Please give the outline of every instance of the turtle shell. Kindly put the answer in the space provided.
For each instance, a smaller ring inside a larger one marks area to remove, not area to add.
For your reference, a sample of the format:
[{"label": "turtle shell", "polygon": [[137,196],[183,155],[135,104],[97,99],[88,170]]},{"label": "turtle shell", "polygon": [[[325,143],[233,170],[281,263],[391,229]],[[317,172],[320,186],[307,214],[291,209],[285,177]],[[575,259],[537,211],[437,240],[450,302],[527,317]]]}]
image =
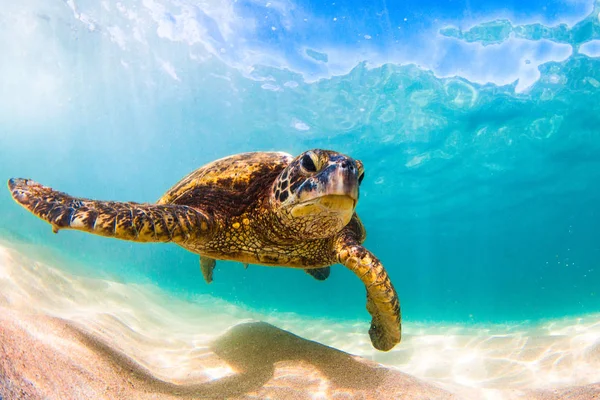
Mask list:
[{"label": "turtle shell", "polygon": [[157,204],[175,204],[186,205],[201,209],[208,212],[217,212],[232,216],[239,215],[258,202],[262,195],[271,190],[272,184],[283,170],[293,159],[292,155],[281,152],[251,152],[229,156],[212,162],[203,166],[189,174],[172,187],[158,200]]}]

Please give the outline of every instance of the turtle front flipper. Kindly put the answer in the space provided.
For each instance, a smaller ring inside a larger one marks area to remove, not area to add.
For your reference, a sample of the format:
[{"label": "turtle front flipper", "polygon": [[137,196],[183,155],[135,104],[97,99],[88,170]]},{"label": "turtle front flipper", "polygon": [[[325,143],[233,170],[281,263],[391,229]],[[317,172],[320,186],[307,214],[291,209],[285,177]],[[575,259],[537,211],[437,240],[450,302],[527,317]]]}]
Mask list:
[{"label": "turtle front flipper", "polygon": [[346,239],[340,239],[337,244],[337,261],[344,265],[356,274],[365,285],[367,292],[367,309],[372,318],[369,334],[373,345],[377,350],[388,351],[401,341],[401,317],[399,300],[396,292],[383,265],[372,253],[362,246]]},{"label": "turtle front flipper", "polygon": [[330,267],[325,267],[321,268],[317,268],[305,269],[305,272],[310,275],[314,278],[320,281],[324,281],[325,280],[329,277],[330,273]]},{"label": "turtle front flipper", "polygon": [[26,179],[9,179],[8,184],[9,190],[16,201],[35,215],[51,224],[55,233],[62,229],[74,229],[112,238],[142,242],[184,242],[192,236],[195,240],[210,233],[212,224],[210,218],[199,211],[188,206],[176,205],[159,205],[128,202],[97,201],[88,199],[76,198]]}]

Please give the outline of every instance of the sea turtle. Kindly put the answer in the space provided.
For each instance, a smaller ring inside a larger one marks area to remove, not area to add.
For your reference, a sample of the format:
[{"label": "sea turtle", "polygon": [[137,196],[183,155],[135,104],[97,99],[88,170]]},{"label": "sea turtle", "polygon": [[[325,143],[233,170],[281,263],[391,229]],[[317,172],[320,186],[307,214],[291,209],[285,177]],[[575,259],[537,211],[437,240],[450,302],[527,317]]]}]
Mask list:
[{"label": "sea turtle", "polygon": [[253,264],[299,268],[320,280],[328,278],[330,265],[341,263],[355,273],[366,286],[368,311],[373,318],[369,332],[373,347],[386,352],[401,341],[401,316],[397,294],[381,262],[362,245],[367,233],[355,211],[364,174],[363,162],[334,151],[315,149],[303,153],[296,157],[280,152],[251,152],[225,157],[201,167],[184,178],[153,204],[128,202],[99,201],[73,197],[27,179],[10,179],[8,185],[14,199],[35,215],[51,224],[54,232],[64,229],[75,229],[99,235],[139,242],[173,242],[200,256],[201,268],[205,279],[210,283],[216,260],[230,260]]}]

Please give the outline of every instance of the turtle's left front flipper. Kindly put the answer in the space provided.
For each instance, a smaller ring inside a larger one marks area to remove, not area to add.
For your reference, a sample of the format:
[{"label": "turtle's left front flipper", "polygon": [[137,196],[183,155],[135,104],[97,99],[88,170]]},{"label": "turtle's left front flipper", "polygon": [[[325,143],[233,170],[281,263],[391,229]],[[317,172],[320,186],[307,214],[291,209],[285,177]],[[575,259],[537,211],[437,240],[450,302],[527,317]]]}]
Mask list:
[{"label": "turtle's left front flipper", "polygon": [[8,186],[14,199],[33,214],[51,224],[55,233],[62,229],[74,229],[108,237],[139,242],[183,242],[192,237],[196,239],[209,235],[213,225],[211,219],[194,208],[181,205],[166,205],[144,204],[128,202],[98,201],[73,197],[26,179],[9,179]]},{"label": "turtle's left front flipper", "polygon": [[385,269],[379,260],[368,250],[349,237],[338,239],[336,244],[337,256],[337,261],[353,271],[365,285],[367,293],[367,309],[372,318],[369,334],[373,345],[377,350],[388,351],[401,341],[401,317],[399,299],[392,283]]}]

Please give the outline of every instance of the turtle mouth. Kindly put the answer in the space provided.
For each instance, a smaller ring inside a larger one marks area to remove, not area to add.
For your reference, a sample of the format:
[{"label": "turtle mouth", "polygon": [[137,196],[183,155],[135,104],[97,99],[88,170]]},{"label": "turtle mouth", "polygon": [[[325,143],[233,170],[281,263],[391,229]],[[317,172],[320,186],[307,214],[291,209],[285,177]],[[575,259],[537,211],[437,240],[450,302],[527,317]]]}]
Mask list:
[{"label": "turtle mouth", "polygon": [[356,206],[356,200],[352,197],[348,195],[325,195],[314,200],[321,205],[326,208],[339,210],[352,209]]},{"label": "turtle mouth", "polygon": [[326,195],[307,200],[293,207],[291,211],[292,216],[299,217],[310,215],[325,214],[337,213],[344,214],[352,214],[356,205],[357,200],[348,195]]}]

